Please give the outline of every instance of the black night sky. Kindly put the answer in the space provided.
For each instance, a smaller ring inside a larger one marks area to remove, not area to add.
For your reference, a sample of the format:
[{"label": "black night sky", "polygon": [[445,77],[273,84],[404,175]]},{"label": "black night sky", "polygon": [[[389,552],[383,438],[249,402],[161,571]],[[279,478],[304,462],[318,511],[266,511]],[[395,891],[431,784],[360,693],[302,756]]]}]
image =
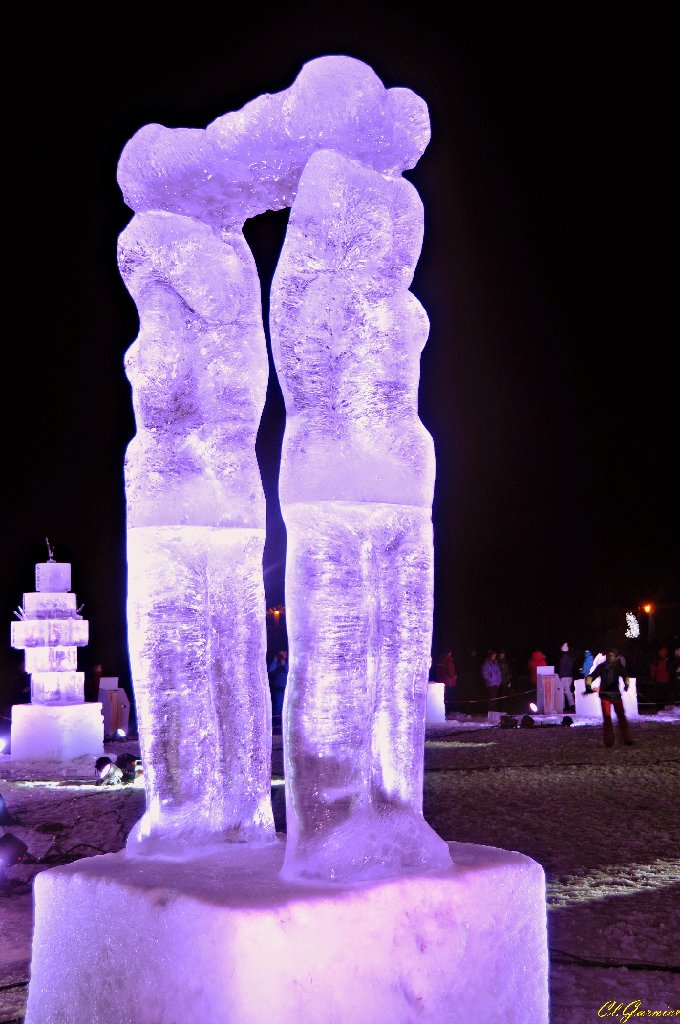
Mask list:
[{"label": "black night sky", "polygon": [[[367,62],[387,86],[407,86],[429,104],[433,140],[410,178],[425,204],[425,241],[413,288],[432,320],[421,373],[421,418],[435,438],[438,472],[434,512],[436,553],[435,646],[503,646],[524,664],[534,647],[552,654],[563,640],[595,649],[603,633],[646,600],[656,602],[656,638],[672,642],[680,633],[677,472],[678,375],[670,274],[670,44],[662,26],[547,27],[474,35],[445,27],[429,5],[343,5],[333,14],[312,4],[253,5],[250,27],[243,14],[234,25],[229,7],[210,3],[180,15],[142,16],[137,8],[110,9],[98,28],[61,11],[33,26],[27,9],[15,40],[25,70],[5,108],[5,276],[2,410],[6,465],[0,582],[7,641],[0,648],[1,680],[16,670],[21,655],[9,647],[9,626],[24,591],[33,590],[33,564],[46,559],[48,536],[58,559],[73,563],[72,585],[90,622],[91,642],[80,655],[81,670],[98,661],[129,685],[125,614],[126,575],[123,458],[135,428],[122,358],[138,332],[136,309],[117,272],[116,238],[131,217],[116,183],[116,162],[128,138],[147,122],[198,128],[261,94],[288,88],[305,62],[323,54],[346,54]],[[257,447],[270,508],[265,566],[268,605],[283,603],[285,537],[276,502],[276,470],[283,424],[281,395],[273,378]],[[284,211],[245,224],[266,292],[288,220]]]}]

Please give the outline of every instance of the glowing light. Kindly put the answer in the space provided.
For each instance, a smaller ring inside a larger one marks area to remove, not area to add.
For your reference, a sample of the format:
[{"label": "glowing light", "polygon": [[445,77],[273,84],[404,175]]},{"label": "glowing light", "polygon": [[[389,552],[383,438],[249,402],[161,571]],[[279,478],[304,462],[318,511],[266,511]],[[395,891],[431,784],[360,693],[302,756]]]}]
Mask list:
[{"label": "glowing light", "polygon": [[632,612],[628,611],[626,615],[627,628],[624,635],[629,639],[636,638],[640,635],[640,630],[639,623],[636,616]]},{"label": "glowing light", "polygon": [[536,704],[532,702],[532,703],[529,704],[529,708],[532,712],[536,713],[538,710],[538,708]]},{"label": "glowing light", "polygon": [[4,751],[7,742],[5,738],[0,738],[0,752]]},{"label": "glowing light", "polygon": [[648,603],[643,605],[643,611],[648,615],[652,614],[654,610],[654,606],[652,604]]}]

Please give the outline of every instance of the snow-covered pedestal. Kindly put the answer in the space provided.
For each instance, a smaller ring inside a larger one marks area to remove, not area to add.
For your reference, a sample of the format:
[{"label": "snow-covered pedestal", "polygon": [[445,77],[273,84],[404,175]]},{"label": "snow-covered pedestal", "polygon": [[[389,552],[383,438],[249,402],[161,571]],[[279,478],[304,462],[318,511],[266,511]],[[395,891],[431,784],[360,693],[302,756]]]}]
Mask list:
[{"label": "snow-covered pedestal", "polygon": [[54,561],[50,551],[50,561],[35,566],[36,592],[24,593],[18,621],[11,625],[11,646],[24,651],[25,671],[31,675],[31,704],[12,707],[11,738],[11,755],[13,760],[65,761],[91,754],[96,758],[103,754],[104,726],[101,703],[84,703],[84,673],[77,671],[77,648],[88,645],[89,623],[79,614],[75,594],[70,591],[72,566],[68,563]]},{"label": "snow-covered pedestal", "polygon": [[285,843],[255,849],[233,844],[223,851],[183,863],[111,854],[44,871],[35,878],[35,924],[26,1024],[156,1024],[161,1021],[180,1021],[184,1024],[317,1024],[457,1024],[548,1024],[548,962],[544,874],[540,864],[521,854],[484,846],[450,843],[453,870],[344,887],[302,887],[279,879]]},{"label": "snow-covered pedestal", "polygon": [[446,722],[446,715],[444,691],[444,683],[438,682],[429,682],[427,692],[426,719],[427,723],[441,723]]},{"label": "snow-covered pedestal", "polygon": [[62,706],[31,704],[15,705],[12,709],[11,736],[11,760],[65,761],[91,754],[95,759],[103,754],[104,722],[102,715],[102,705],[98,703],[82,703]]},{"label": "snow-covered pedestal", "polygon": [[112,738],[119,730],[126,735],[129,727],[130,703],[125,690],[118,686],[118,677],[104,677],[100,680],[99,697],[101,703],[104,725],[104,738]]},{"label": "snow-covered pedestal", "polygon": [[544,715],[552,715],[563,714],[563,708],[559,706],[563,699],[559,684],[559,678],[554,670],[554,666],[537,666],[537,701],[538,713]]}]

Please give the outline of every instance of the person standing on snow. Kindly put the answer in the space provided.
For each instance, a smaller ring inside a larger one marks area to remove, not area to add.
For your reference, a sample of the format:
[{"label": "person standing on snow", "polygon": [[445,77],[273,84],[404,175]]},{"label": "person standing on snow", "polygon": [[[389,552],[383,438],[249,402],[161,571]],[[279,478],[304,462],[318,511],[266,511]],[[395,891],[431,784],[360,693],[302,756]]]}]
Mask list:
[{"label": "person standing on snow", "polygon": [[620,690],[620,679],[623,678],[624,691],[628,691],[629,683],[627,672],[619,657],[618,649],[610,646],[606,653],[605,661],[600,663],[586,678],[585,696],[596,694],[591,685],[596,678],[600,680],[599,694],[603,717],[603,737],[605,747],[614,746],[614,729],[612,719],[612,706],[616,712],[620,737],[624,745],[633,745],[634,741],[630,738],[628,724]]}]

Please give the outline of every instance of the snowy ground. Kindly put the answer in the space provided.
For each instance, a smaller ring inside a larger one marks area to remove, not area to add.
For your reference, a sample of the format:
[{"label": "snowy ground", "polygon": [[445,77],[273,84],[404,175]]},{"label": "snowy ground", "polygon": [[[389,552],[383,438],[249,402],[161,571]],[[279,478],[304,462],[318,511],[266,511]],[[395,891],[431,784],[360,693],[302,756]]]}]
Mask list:
[{"label": "snowy ground", "polygon": [[[517,850],[542,863],[547,875],[550,967],[551,1024],[593,1024],[603,1018],[623,1022],[652,1016],[644,1011],[680,1011],[680,709],[638,719],[631,727],[636,746],[604,749],[599,724],[576,723],[572,728],[561,727],[556,719],[546,719],[532,729],[499,729],[480,717],[464,717],[429,727],[425,755],[425,816],[443,838]],[[99,788],[92,785],[93,769],[89,759],[48,772],[40,764],[18,770],[8,755],[0,755],[0,790],[14,819],[0,834],[10,832],[25,841],[38,864],[19,864],[9,870],[4,892],[0,891],[0,1021],[20,1023],[24,1011],[31,953],[32,907],[31,881],[37,871],[53,865],[120,849],[143,808],[143,790],[133,787]],[[284,831],[281,737],[274,737],[272,790],[278,829]],[[138,752],[134,742],[108,746],[108,753]]]}]

